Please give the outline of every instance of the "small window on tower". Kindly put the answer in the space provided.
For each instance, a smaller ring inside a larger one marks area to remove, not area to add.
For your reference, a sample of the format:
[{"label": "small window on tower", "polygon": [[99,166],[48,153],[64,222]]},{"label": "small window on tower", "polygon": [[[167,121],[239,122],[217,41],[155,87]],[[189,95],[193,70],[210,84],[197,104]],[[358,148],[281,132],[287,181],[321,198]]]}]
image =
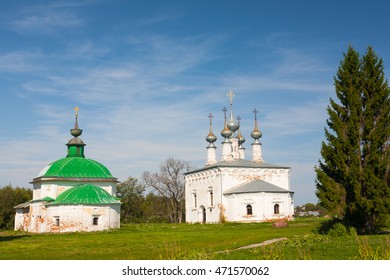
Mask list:
[{"label": "small window on tower", "polygon": [[96,226],[99,224],[99,217],[95,216],[93,218],[93,225]]},{"label": "small window on tower", "polygon": [[60,217],[59,216],[55,216],[54,218],[54,222],[55,226],[60,226]]}]

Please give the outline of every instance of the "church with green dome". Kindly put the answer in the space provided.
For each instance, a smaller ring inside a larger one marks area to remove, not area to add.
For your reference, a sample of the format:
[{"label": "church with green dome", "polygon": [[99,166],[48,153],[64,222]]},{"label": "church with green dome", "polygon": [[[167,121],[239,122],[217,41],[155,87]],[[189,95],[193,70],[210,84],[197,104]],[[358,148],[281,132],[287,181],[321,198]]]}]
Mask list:
[{"label": "church with green dome", "polygon": [[67,156],[51,163],[44,167],[37,177],[33,179],[33,199],[29,201],[16,206],[15,230],[19,230],[40,233],[53,232],[98,231],[120,227],[120,212],[121,202],[115,197],[117,180],[103,164],[91,159],[85,158],[84,149],[86,145],[79,137],[83,132],[78,126],[78,108],[76,107],[75,127],[69,131],[73,137],[67,144]]}]

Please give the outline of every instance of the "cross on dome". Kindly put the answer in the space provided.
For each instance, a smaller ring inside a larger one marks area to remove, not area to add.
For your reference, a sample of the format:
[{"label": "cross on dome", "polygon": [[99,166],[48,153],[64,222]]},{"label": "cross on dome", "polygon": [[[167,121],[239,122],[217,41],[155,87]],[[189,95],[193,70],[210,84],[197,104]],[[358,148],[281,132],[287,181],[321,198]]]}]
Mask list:
[{"label": "cross on dome", "polygon": [[227,96],[229,97],[230,105],[232,105],[233,97],[235,96],[234,92],[230,90],[229,92],[228,90]]},{"label": "cross on dome", "polygon": [[213,147],[214,146],[213,144],[217,139],[217,137],[213,134],[212,127],[212,121],[213,115],[210,113],[208,116],[208,117],[210,121],[210,126],[209,133],[206,138],[206,141],[210,143],[209,147]]},{"label": "cross on dome", "polygon": [[262,136],[262,133],[260,131],[258,127],[257,120],[257,116],[258,110],[255,108],[253,111],[253,112],[255,116],[254,126],[254,130],[252,131],[251,136],[255,141],[255,143],[257,143],[259,138],[263,137]]},{"label": "cross on dome", "polygon": [[221,132],[221,135],[226,139],[228,139],[233,133],[228,127],[226,119],[226,114],[227,110],[225,106],[222,111],[224,112],[224,128]]},{"label": "cross on dome", "polygon": [[232,90],[227,93],[228,98],[229,96],[230,108],[230,117],[229,121],[227,125],[229,129],[230,129],[232,133],[235,133],[239,127],[239,125],[234,118],[233,113],[232,106],[233,98],[235,95]]},{"label": "cross on dome", "polygon": [[255,116],[255,120],[257,120],[257,116],[258,110],[255,108],[253,111],[253,112]]}]

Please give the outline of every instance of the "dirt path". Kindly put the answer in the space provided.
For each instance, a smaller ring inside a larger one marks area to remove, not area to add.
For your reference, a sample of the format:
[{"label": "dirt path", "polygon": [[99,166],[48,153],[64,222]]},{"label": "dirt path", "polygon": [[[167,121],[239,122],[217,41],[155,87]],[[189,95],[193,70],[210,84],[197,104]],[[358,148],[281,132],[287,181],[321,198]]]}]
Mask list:
[{"label": "dirt path", "polygon": [[286,236],[281,238],[279,238],[268,240],[265,241],[260,243],[252,244],[245,246],[230,250],[220,251],[215,253],[217,253],[228,252],[240,250],[256,248],[257,247],[265,246],[273,243],[285,240],[287,240]]}]

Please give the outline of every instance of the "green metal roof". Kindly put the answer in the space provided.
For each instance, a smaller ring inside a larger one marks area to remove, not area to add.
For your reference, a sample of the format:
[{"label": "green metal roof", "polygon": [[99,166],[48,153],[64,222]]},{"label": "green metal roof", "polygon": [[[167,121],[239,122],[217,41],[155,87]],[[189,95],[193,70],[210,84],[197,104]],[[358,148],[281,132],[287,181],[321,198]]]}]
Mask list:
[{"label": "green metal roof", "polygon": [[229,194],[246,193],[271,192],[280,193],[294,193],[291,191],[287,190],[275,185],[265,181],[261,180],[253,180],[255,181],[248,182],[228,190],[224,192],[225,195]]},{"label": "green metal roof", "polygon": [[52,163],[47,166],[39,173],[38,177],[46,177],[85,178],[113,178],[113,177],[109,170],[105,166],[98,162],[93,160],[82,157],[66,157],[58,160]]},{"label": "green metal roof", "polygon": [[88,205],[111,204],[120,204],[121,202],[117,200],[117,199],[102,188],[91,184],[82,184],[84,185],[79,185],[65,191],[58,196],[54,202],[47,204],[47,206],[58,205]]}]

